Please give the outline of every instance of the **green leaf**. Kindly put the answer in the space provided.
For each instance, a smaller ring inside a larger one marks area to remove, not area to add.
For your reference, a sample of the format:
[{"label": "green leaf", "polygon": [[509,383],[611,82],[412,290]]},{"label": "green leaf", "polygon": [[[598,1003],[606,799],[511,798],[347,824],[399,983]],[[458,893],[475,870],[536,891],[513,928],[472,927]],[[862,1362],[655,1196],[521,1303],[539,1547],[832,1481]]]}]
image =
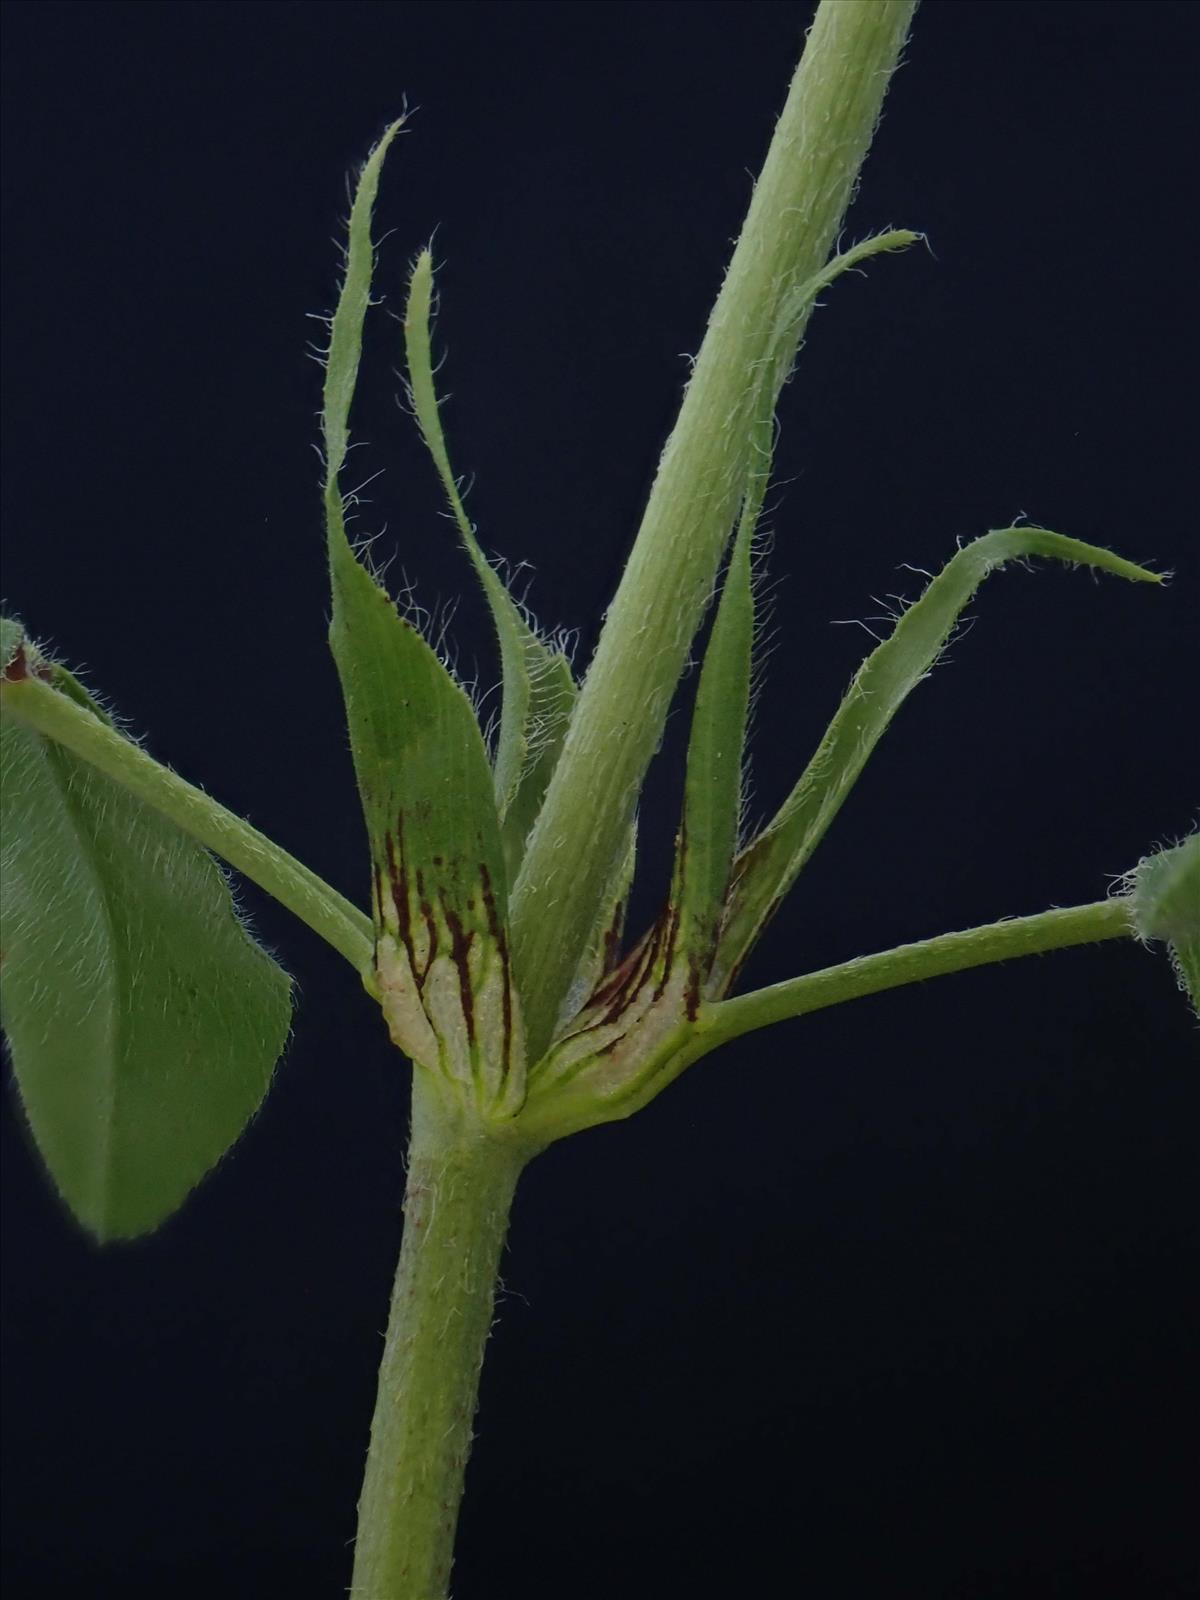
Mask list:
[{"label": "green leaf", "polygon": [[1129,877],[1128,888],[1136,933],[1145,941],[1165,941],[1180,988],[1187,994],[1200,1017],[1200,834],[1193,834],[1178,845],[1145,858]]},{"label": "green leaf", "polygon": [[[530,634],[522,652],[530,690],[525,721],[519,736],[522,765],[520,775],[501,811],[503,836],[510,883],[515,881],[529,836],[541,808],[545,793],[561,752],[569,720],[578,692],[568,657]],[[501,770],[498,748],[496,766],[497,788]],[[502,713],[500,738],[504,739],[504,719]]]},{"label": "green leaf", "polygon": [[844,273],[879,252],[907,248],[922,236],[908,230],[894,230],[865,240],[833,259],[822,271],[793,291],[781,311],[760,377],[761,399],[748,443],[745,492],[737,531],[698,686],[689,745],[683,819],[677,845],[671,901],[678,920],[672,945],[688,960],[697,983],[706,978],[711,967],[736,848],[742,796],[742,767],[750,693],[752,652],[755,623],[750,551],[771,470],[774,444],[774,412],[797,351],[798,338],[818,294]]},{"label": "green leaf", "polygon": [[[290,1026],[290,979],[242,927],[223,874],[209,855],[148,806],[69,752],[7,716],[0,723],[4,873],[0,1002],[18,1084],[35,1142],[62,1197],[81,1224],[102,1241],[150,1232],[171,1214],[243,1131],[265,1095]],[[2,643],[7,678],[36,674],[107,722],[105,715],[67,671],[43,661],[16,623],[4,621]]]},{"label": "green leaf", "polygon": [[903,250],[922,240],[925,236],[913,230],[895,229],[870,236],[834,257],[818,272],[795,287],[787,296],[777,316],[766,360],[767,377],[765,387],[772,412],[777,403],[781,389],[789,377],[799,351],[799,344],[818,295],[845,273],[855,269],[875,255]]},{"label": "green leaf", "polygon": [[330,327],[323,401],[323,429],[326,447],[327,486],[335,487],[349,446],[349,415],[357,379],[365,315],[370,299],[373,266],[370,223],[383,163],[391,143],[406,121],[403,116],[390,124],[363,166],[352,205],[344,279]]},{"label": "green leaf", "polygon": [[333,615],[330,640],[342,683],[352,750],[371,848],[377,968],[382,1004],[394,1042],[422,1067],[439,1071],[487,1111],[507,1115],[518,1110],[523,1092],[524,1057],[518,1004],[510,973],[507,930],[507,878],[486,750],[470,701],[430,647],[347,549],[333,564]]},{"label": "green leaf", "polygon": [[371,280],[371,211],[383,155],[397,123],[367,160],[352,207],[344,285],[331,326],[324,423],[328,461],[325,501],[333,604],[329,639],[340,677],[372,860],[377,975],[382,1005],[393,1040],[419,1065],[448,1079],[473,1103],[502,1117],[516,1112],[523,1096],[524,1054],[519,1011],[508,960],[507,877],[486,749],[470,701],[434,652],[357,558],[347,539],[337,476],[348,446],[348,424]]},{"label": "green leaf", "polygon": [[687,759],[683,818],[677,842],[672,901],[678,919],[677,946],[694,970],[697,982],[707,975],[715,950],[717,933],[736,848],[742,796],[742,762],[749,702],[754,621],[751,544],[762,496],[762,487],[745,505],[731,554],[698,685]]},{"label": "green leaf", "polygon": [[596,990],[619,964],[629,895],[636,863],[637,829],[636,821],[631,825],[610,879],[601,908],[573,982],[562,1007],[556,1033],[563,1031],[585,1006]]},{"label": "green leaf", "polygon": [[824,834],[902,702],[933,667],[961,613],[985,577],[1012,559],[1036,555],[1094,567],[1134,581],[1161,582],[1160,576],[1102,549],[1037,528],[1018,527],[990,532],[959,551],[898,622],[892,635],[866,658],[801,779],[765,830],[739,855],[709,992],[716,997],[727,991],[752,944]]},{"label": "green leaf", "polygon": [[404,325],[410,395],[416,420],[439,475],[465,549],[480,580],[492,614],[500,649],[503,685],[500,724],[495,760],[496,801],[503,820],[509,877],[515,877],[528,833],[534,822],[561,747],[577,691],[566,656],[538,637],[483,552],[464,506],[450,462],[441,424],[431,357],[432,258],[428,248],[420,253],[412,271]]},{"label": "green leaf", "polygon": [[[699,384],[711,338],[752,316],[727,324],[716,307],[675,428],[661,458],[643,521],[591,663],[514,884],[514,948],[535,1054],[548,1043],[563,1012],[632,814],[696,631],[749,484],[764,489],[770,461],[771,416],[818,293],[843,273],[879,251],[905,248],[921,235],[898,230],[862,242],[770,301],[772,308],[752,362],[741,369],[743,392],[733,404],[719,403],[702,425],[690,408],[714,380]],[[719,306],[737,272],[732,263]],[[669,914],[664,925],[670,951],[672,922]]]}]

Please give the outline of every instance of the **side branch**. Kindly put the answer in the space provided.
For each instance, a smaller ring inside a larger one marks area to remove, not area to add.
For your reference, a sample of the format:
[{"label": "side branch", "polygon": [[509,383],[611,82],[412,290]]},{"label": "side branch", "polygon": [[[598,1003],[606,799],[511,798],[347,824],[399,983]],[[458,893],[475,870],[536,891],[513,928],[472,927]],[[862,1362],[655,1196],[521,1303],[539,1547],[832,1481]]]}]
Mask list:
[{"label": "side branch", "polygon": [[1134,936],[1129,902],[1122,897],[1011,919],[902,946],[792,979],[716,1004],[706,1014],[706,1045],[707,1049],[759,1028],[850,1000],[944,974],[1072,946]]}]

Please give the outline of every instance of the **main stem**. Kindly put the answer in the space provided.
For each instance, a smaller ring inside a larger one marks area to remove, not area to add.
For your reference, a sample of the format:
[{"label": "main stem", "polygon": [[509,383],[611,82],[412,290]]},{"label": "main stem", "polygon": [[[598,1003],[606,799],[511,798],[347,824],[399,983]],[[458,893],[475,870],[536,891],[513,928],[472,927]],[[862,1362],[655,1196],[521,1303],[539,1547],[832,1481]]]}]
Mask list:
[{"label": "main stem", "polygon": [[416,1068],[403,1241],[393,1291],[359,1514],[351,1600],[441,1600],[447,1595],[455,1531],[485,1343],[490,1328],[498,1266],[516,1182],[529,1152],[455,1109],[446,1090],[422,1070]]},{"label": "main stem", "polygon": [[702,619],[745,484],[747,441],[759,401],[758,374],[789,296],[822,269],[841,225],[911,19],[915,0],[821,0],[682,402],[678,419],[659,464],[636,541],[613,601],[511,897],[513,955],[532,1060],[543,1050],[595,919],[697,627]]}]

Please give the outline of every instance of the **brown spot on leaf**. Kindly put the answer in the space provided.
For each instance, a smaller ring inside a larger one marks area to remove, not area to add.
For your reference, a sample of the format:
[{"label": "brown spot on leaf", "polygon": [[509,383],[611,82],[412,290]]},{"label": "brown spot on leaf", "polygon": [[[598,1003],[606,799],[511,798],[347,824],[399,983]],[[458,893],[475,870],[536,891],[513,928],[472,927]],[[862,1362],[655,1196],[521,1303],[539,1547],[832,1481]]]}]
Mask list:
[{"label": "brown spot on leaf", "polygon": [[677,904],[668,905],[666,913],[666,925],[665,948],[663,956],[662,975],[653,995],[656,1000],[661,998],[670,979],[674,958],[675,948],[680,922],[680,912]]},{"label": "brown spot on leaf", "polygon": [[702,979],[700,966],[693,960],[689,960],[688,978],[684,995],[686,1014],[689,1020],[694,1022],[697,1018],[701,996],[701,985]]},{"label": "brown spot on leaf", "polygon": [[404,818],[402,812],[397,814],[396,833],[385,835],[385,847],[388,857],[388,873],[392,899],[397,921],[397,934],[407,956],[410,969],[419,991],[429,968],[428,961],[423,971],[418,969],[413,932],[409,882],[404,846]]},{"label": "brown spot on leaf", "polygon": [[422,991],[438,949],[438,926],[431,903],[427,900],[421,900],[420,909],[428,937],[429,947],[424,968],[418,973],[414,970],[418,991]]},{"label": "brown spot on leaf", "polygon": [[24,639],[18,643],[16,650],[0,676],[7,682],[14,682],[23,681],[29,677],[29,664]]},{"label": "brown spot on leaf", "polygon": [[495,943],[501,960],[503,977],[502,992],[503,1059],[505,1073],[509,1070],[511,1063],[513,1036],[512,987],[508,945],[504,926],[500,918],[489,870],[485,862],[480,862],[479,867],[480,879],[489,932]]},{"label": "brown spot on leaf", "polygon": [[470,1046],[474,1047],[476,1041],[473,992],[471,986],[469,966],[469,953],[474,934],[465,930],[461,919],[442,898],[442,913],[451,936],[451,956],[458,972],[460,991],[460,1001]]},{"label": "brown spot on leaf", "polygon": [[631,954],[619,976],[621,980],[614,991],[613,1002],[603,1019],[604,1023],[615,1022],[622,1013],[636,998],[654,967],[662,941],[664,926],[664,919],[661,915]]}]

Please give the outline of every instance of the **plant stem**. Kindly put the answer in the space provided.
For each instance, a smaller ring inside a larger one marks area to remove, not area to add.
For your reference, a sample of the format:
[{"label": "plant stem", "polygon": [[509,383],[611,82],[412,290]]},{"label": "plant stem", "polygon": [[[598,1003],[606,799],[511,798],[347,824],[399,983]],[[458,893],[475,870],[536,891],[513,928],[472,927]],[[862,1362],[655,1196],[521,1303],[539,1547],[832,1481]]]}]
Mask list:
[{"label": "plant stem", "polygon": [[1118,898],[1011,919],[902,946],[788,980],[714,1005],[704,1018],[705,1051],[755,1029],[873,993],[970,968],[1087,943],[1134,936],[1130,904],[1127,898]]},{"label": "plant stem", "polygon": [[309,869],[253,827],[156,760],[134,742],[48,684],[32,677],[0,684],[2,707],[39,733],[56,741],[137,796],[265,890],[345,957],[368,983],[373,966],[373,931],[369,918]]},{"label": "plant stem", "polygon": [[485,1343],[491,1323],[495,1282],[515,1185],[531,1149],[453,1109],[446,1089],[426,1071],[414,1069],[412,1125],[402,1247],[394,1285],[359,1513],[351,1600],[441,1600],[447,1594],[455,1531]]},{"label": "plant stem", "polygon": [[746,479],[747,445],[760,392],[755,376],[768,352],[788,294],[822,269],[842,222],[914,9],[915,0],[822,0],[778,124],[669,440],[664,450],[635,544],[611,607],[512,896],[513,953],[532,1059],[542,1051],[591,929],[693,637],[705,611]]}]

